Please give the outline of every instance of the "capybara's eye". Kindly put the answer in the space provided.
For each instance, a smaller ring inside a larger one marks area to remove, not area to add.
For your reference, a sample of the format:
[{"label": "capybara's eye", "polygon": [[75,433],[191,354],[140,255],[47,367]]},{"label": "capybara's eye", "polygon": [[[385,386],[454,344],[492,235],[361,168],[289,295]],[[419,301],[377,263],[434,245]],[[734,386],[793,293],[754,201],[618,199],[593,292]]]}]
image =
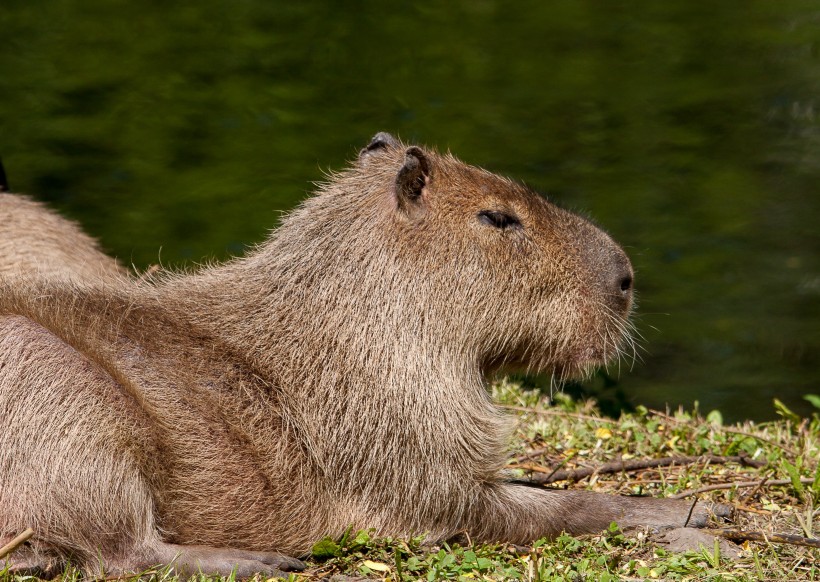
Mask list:
[{"label": "capybara's eye", "polygon": [[501,229],[505,229],[522,226],[517,217],[503,212],[486,210],[478,213],[478,217],[481,222],[486,225]]}]

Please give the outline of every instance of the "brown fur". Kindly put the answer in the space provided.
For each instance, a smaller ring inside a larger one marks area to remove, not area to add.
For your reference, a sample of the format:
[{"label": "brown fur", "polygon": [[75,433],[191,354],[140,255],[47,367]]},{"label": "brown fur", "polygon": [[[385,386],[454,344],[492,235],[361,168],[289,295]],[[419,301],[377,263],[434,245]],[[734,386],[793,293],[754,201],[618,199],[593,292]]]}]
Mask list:
[{"label": "brown fur", "polygon": [[53,276],[94,279],[123,276],[127,273],[116,261],[102,252],[97,243],[74,223],[58,215],[40,203],[23,196],[0,192],[0,279],[21,274],[51,277]]},{"label": "brown fur", "polygon": [[[622,250],[604,232],[514,183],[444,155],[405,146],[381,133],[351,168],[334,176],[247,257],[140,287],[117,279],[91,284],[11,281],[0,287],[0,473],[0,539],[32,526],[36,532],[31,553],[17,558],[18,569],[70,557],[91,571],[99,564],[112,573],[174,560],[180,569],[240,573],[300,567],[279,554],[302,555],[323,535],[339,536],[350,525],[396,536],[424,533],[437,540],[465,531],[474,539],[526,543],[542,536],[599,531],[615,520],[623,526],[682,526],[689,512],[689,502],[534,488],[506,482],[499,472],[504,465],[510,421],[487,397],[486,375],[506,363],[573,376],[614,357],[625,340],[631,301],[631,267]],[[484,211],[513,214],[521,224],[492,225]],[[689,524],[703,525],[708,513],[698,506]]]}]

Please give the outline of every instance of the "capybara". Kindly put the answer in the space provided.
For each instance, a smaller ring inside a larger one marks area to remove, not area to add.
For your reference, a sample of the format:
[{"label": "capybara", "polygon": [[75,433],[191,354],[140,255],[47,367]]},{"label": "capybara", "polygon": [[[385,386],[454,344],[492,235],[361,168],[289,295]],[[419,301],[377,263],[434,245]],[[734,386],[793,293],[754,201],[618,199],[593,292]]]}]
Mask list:
[{"label": "capybara", "polygon": [[[53,276],[94,279],[125,276],[128,272],[118,262],[101,251],[96,241],[82,231],[77,224],[58,215],[42,204],[24,196],[8,193],[4,178],[0,184],[0,278],[23,274],[27,276]],[[0,178],[5,177],[0,166]]]},{"label": "capybara", "polygon": [[613,358],[626,340],[634,276],[627,256],[606,233],[516,183],[444,155],[378,134],[348,169],[334,175],[247,256],[189,274],[165,274],[155,283],[9,279],[0,286],[0,537],[9,538],[30,526],[36,532],[29,549],[12,557],[16,570],[41,567],[69,558],[92,573],[121,573],[172,561],[181,572],[280,574],[303,566],[298,560],[322,536],[340,536],[349,526],[392,536],[423,534],[436,541],[465,531],[473,541],[530,542],[542,536],[600,531],[616,520],[623,527],[703,525],[709,511],[686,501],[608,495],[579,490],[553,490],[509,482],[502,473],[511,422],[488,397],[487,377],[501,367],[518,366],[571,378]]}]

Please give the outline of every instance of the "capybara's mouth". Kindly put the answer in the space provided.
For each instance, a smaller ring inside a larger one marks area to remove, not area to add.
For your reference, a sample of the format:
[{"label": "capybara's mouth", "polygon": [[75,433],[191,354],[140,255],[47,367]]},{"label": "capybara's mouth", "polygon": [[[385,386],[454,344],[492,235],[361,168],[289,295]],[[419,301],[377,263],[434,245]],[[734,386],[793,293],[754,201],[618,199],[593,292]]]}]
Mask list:
[{"label": "capybara's mouth", "polygon": [[605,366],[617,357],[617,352],[610,354],[599,348],[589,347],[577,350],[562,358],[548,357],[540,362],[536,360],[517,357],[498,357],[486,363],[483,367],[485,377],[493,377],[501,374],[520,373],[530,373],[547,374],[562,382],[587,379],[598,369]]},{"label": "capybara's mouth", "polygon": [[603,349],[592,347],[588,347],[577,351],[564,360],[555,365],[549,370],[554,378],[560,381],[564,381],[583,380],[589,378],[598,369],[604,367],[611,362],[617,359],[620,350],[613,350],[613,353],[608,353]]}]

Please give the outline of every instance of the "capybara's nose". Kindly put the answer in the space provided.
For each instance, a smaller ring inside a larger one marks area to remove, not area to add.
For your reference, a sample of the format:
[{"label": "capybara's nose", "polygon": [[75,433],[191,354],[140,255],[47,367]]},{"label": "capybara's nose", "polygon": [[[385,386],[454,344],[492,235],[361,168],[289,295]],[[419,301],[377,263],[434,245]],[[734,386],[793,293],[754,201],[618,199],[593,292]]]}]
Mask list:
[{"label": "capybara's nose", "polygon": [[619,287],[622,294],[625,295],[631,294],[632,290],[633,279],[632,272],[622,275],[618,282]]},{"label": "capybara's nose", "polygon": [[580,263],[587,266],[587,271],[591,276],[591,282],[598,300],[609,309],[612,315],[624,317],[628,315],[632,306],[634,282],[634,272],[630,259],[622,248],[606,233],[592,224],[577,218],[574,226],[575,248],[579,254]]},{"label": "capybara's nose", "polygon": [[627,311],[631,308],[633,294],[634,274],[631,263],[625,253],[618,247],[614,247],[611,252],[610,257],[610,264],[607,275],[606,290],[606,294],[612,299],[613,307],[618,311]]}]

